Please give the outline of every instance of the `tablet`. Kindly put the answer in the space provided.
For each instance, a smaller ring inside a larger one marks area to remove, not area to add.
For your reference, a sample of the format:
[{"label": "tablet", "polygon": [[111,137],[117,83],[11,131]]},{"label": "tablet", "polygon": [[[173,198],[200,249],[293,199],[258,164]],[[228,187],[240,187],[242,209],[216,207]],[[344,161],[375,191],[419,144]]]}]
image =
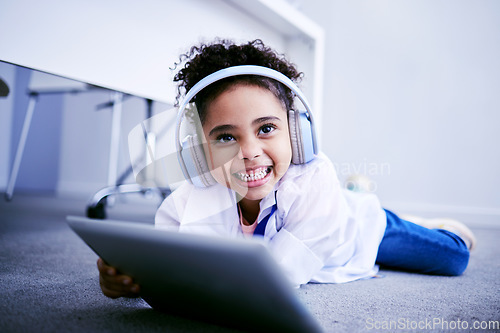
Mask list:
[{"label": "tablet", "polygon": [[297,297],[296,293],[262,242],[250,239],[231,239],[174,232],[157,229],[152,225],[125,221],[97,220],[73,216],[68,216],[67,220],[69,225],[103,260],[123,273],[132,277],[141,287],[140,295],[152,308],[172,314],[246,330],[257,331],[322,332],[317,322]]}]

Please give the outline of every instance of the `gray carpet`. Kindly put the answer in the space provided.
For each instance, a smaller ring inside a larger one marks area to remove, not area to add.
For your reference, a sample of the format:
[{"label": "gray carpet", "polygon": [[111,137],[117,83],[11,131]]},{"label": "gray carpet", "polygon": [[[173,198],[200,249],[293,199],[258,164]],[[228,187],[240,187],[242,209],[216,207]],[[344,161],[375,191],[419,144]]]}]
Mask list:
[{"label": "gray carpet", "polygon": [[[0,332],[233,332],[227,328],[167,315],[151,309],[141,299],[127,299],[111,300],[102,295],[98,285],[95,255],[65,224],[65,215],[84,215],[86,201],[17,194],[11,203],[0,201]],[[500,311],[500,220],[497,228],[474,228],[478,241],[478,247],[472,254],[468,270],[461,277],[440,277],[385,270],[380,271],[383,277],[338,285],[309,284],[297,290],[299,298],[304,302],[327,332],[414,331],[436,332],[449,331],[469,332],[482,327],[484,332],[499,331]],[[156,205],[153,201],[135,197],[124,202],[120,201],[108,209],[109,217],[148,222],[152,221]]]}]

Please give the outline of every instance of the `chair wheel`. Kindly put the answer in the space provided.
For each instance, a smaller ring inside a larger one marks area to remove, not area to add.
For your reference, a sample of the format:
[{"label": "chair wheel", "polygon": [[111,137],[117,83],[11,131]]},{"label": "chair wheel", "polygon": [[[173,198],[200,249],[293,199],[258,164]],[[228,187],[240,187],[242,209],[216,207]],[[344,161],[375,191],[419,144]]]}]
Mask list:
[{"label": "chair wheel", "polygon": [[5,193],[5,201],[9,202],[12,201],[12,197],[14,196],[7,194],[9,193]]},{"label": "chair wheel", "polygon": [[88,205],[86,214],[88,218],[101,219],[106,219],[106,205],[105,200],[101,200],[94,206],[89,206]]}]

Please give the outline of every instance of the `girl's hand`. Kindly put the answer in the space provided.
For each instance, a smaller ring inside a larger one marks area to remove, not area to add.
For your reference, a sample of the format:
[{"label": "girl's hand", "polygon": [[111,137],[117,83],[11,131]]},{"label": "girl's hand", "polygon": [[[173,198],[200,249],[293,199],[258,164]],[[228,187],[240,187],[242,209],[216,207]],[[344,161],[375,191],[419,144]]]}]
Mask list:
[{"label": "girl's hand", "polygon": [[139,285],[135,284],[130,276],[120,274],[114,267],[108,266],[100,257],[97,261],[97,265],[99,272],[99,276],[100,286],[102,291],[104,295],[111,298],[128,297],[138,297],[140,289]]}]

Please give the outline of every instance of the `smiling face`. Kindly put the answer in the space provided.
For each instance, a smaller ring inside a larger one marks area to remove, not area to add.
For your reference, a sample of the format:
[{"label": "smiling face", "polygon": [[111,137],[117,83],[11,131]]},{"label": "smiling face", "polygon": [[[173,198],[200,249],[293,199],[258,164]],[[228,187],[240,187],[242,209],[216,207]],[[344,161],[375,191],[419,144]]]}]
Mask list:
[{"label": "smiling face", "polygon": [[245,84],[237,84],[223,92],[208,105],[203,125],[203,131],[208,144],[205,150],[206,158],[212,174],[218,183],[234,190],[244,200],[259,201],[270,193],[276,183],[283,177],[291,162],[292,153],[288,126],[287,113],[279,99],[271,92],[261,87]]}]

